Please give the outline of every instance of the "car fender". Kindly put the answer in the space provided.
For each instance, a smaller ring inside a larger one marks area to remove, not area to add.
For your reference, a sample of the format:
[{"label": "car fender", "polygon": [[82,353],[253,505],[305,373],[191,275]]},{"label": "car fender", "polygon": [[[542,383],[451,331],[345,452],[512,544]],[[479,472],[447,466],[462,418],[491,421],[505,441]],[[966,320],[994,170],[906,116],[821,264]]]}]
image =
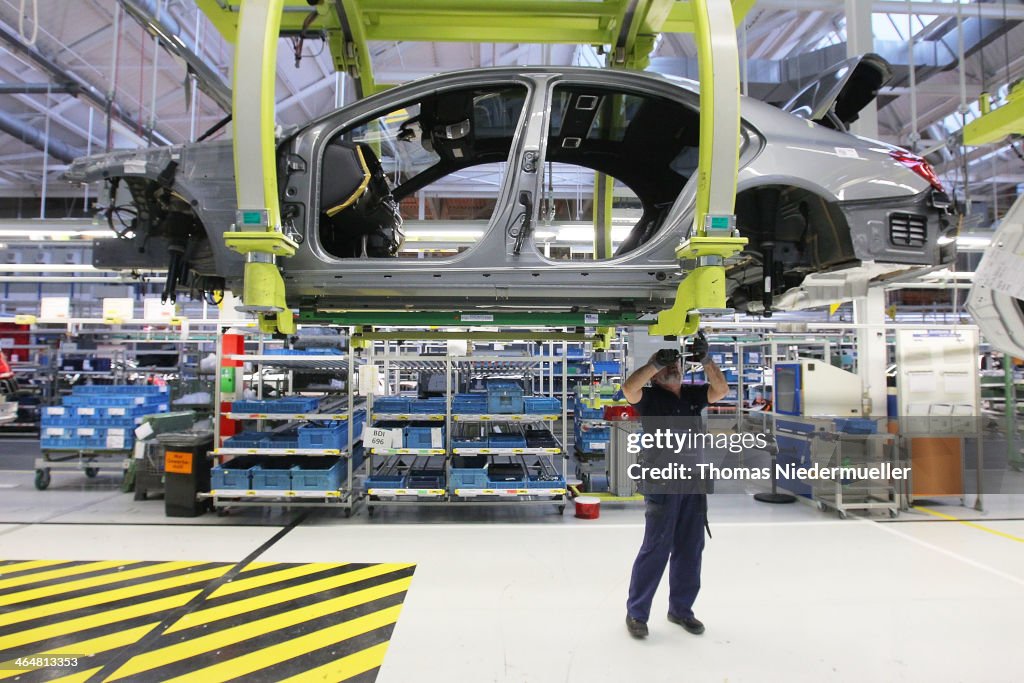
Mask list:
[{"label": "car fender", "polygon": [[985,338],[994,348],[1018,358],[1024,358],[1024,283],[1011,273],[1019,272],[1024,263],[1024,201],[1024,195],[1014,203],[995,233],[975,274],[973,284],[968,297],[967,307]]}]

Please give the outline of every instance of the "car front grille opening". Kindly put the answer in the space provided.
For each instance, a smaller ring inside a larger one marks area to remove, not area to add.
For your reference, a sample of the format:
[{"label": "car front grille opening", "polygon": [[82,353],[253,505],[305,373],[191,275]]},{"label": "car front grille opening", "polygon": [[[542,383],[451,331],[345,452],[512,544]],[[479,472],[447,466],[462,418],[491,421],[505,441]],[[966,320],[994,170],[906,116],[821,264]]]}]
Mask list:
[{"label": "car front grille opening", "polygon": [[926,216],[902,213],[895,213],[890,215],[889,223],[890,241],[894,246],[907,247],[923,247],[927,242],[927,220]]}]

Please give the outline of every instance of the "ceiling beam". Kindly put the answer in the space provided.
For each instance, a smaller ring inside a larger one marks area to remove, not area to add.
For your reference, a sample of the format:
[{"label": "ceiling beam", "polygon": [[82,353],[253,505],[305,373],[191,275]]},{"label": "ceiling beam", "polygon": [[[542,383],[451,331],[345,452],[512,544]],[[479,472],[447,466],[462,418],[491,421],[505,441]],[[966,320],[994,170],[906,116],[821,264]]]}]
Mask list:
[{"label": "ceiling beam", "polygon": [[[928,2],[917,0],[905,1],[897,0],[875,0],[871,5],[872,12],[877,13],[951,16],[956,17],[958,10],[958,2]],[[771,9],[805,11],[830,11],[838,13],[845,11],[844,0],[757,0],[756,9]],[[959,11],[965,16],[981,17],[987,19],[1003,19],[1003,6],[1000,2],[985,3],[971,2],[962,6]],[[1024,21],[1024,5],[1018,0],[1008,0],[1006,10],[1006,19],[1013,21]]]},{"label": "ceiling beam", "polygon": [[[80,95],[104,112],[109,112],[110,116],[135,127],[136,122],[117,102],[108,98],[89,82],[58,64],[35,48],[27,45],[4,25],[0,23],[0,40],[9,46],[14,51],[26,57],[35,65],[62,83],[76,83],[80,89]],[[144,127],[144,132],[150,135],[161,144],[171,145],[171,140],[159,130],[150,130]]]},{"label": "ceiling beam", "polygon": [[145,30],[158,39],[159,44],[170,54],[181,59],[186,63],[188,71],[196,77],[199,88],[210,97],[226,112],[231,112],[231,88],[223,79],[219,72],[198,55],[184,36],[184,31],[173,16],[160,7],[157,0],[119,0],[127,13],[141,25]]},{"label": "ceiling beam", "polygon": [[57,160],[69,163],[83,154],[81,150],[74,148],[60,140],[51,136],[47,136],[46,132],[4,111],[0,111],[0,130],[1,130],[29,145],[44,151]]}]

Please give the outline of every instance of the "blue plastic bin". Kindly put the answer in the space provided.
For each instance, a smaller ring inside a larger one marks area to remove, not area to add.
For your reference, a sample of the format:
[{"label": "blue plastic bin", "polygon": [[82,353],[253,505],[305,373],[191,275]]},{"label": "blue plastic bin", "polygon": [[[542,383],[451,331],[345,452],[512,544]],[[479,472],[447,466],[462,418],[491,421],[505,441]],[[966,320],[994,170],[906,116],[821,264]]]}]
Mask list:
[{"label": "blue plastic bin", "polygon": [[449,481],[449,491],[454,493],[456,489],[465,488],[488,488],[488,482],[486,470],[482,468],[452,468]]},{"label": "blue plastic bin", "polygon": [[224,448],[243,448],[250,449],[259,448],[263,446],[268,433],[264,432],[242,432],[224,440]]},{"label": "blue plastic bin", "polygon": [[251,469],[261,461],[255,456],[240,456],[232,458],[223,464],[217,465],[211,469],[211,489],[216,490],[220,489],[235,490],[251,490]]},{"label": "blue plastic bin", "polygon": [[278,414],[302,414],[315,412],[319,409],[320,398],[294,397],[289,398],[254,400],[244,400],[232,402],[232,412],[239,413]]},{"label": "blue plastic bin", "polygon": [[374,475],[365,479],[364,484],[365,489],[377,488],[386,489],[399,489],[406,488],[406,477],[403,475]]},{"label": "blue plastic bin", "polygon": [[525,412],[529,414],[553,414],[560,413],[562,408],[560,399],[551,397],[524,397],[524,404]]},{"label": "blue plastic bin", "polygon": [[290,430],[285,432],[268,434],[263,441],[262,447],[272,449],[295,449],[300,448],[299,441],[299,436],[297,430]]},{"label": "blue plastic bin", "polygon": [[851,434],[873,434],[877,432],[877,425],[875,421],[869,418],[844,418],[835,420],[836,431]]},{"label": "blue plastic bin", "polygon": [[[436,428],[429,427],[405,426],[403,432],[403,442],[405,448],[418,449],[428,449],[433,448],[432,441],[431,430]],[[444,435],[442,429],[442,445],[444,442]]]},{"label": "blue plastic bin", "polygon": [[275,467],[265,462],[265,464],[255,466],[250,470],[251,480],[251,487],[255,490],[291,490],[291,468],[285,463],[283,463],[284,468]]},{"label": "blue plastic bin", "polygon": [[446,412],[446,404],[444,398],[427,398],[425,399],[415,399],[410,401],[409,412],[416,414],[442,414]]},{"label": "blue plastic bin", "polygon": [[72,388],[72,395],[109,395],[132,396],[154,396],[167,395],[169,392],[168,387],[164,386],[146,385],[85,385]]},{"label": "blue plastic bin", "polygon": [[527,447],[526,441],[523,435],[519,434],[491,434],[488,438],[488,448],[494,449],[523,448]]},{"label": "blue plastic bin", "polygon": [[531,475],[529,479],[526,483],[526,488],[545,489],[556,489],[561,488],[563,489],[567,486],[564,478],[560,476],[556,479],[552,480],[541,480],[536,478],[536,475]]},{"label": "blue plastic bin", "polygon": [[599,453],[606,453],[608,444],[610,440],[610,430],[608,427],[592,428],[585,431],[578,427],[574,430],[575,442],[575,449],[584,454]]},{"label": "blue plastic bin", "polygon": [[374,398],[374,411],[381,413],[389,413],[406,414],[410,412],[410,399],[406,397],[396,396],[383,396]]},{"label": "blue plastic bin", "polygon": [[524,409],[523,390],[519,384],[506,381],[492,381],[487,383],[487,412],[493,414],[511,414],[522,413]]},{"label": "blue plastic bin", "polygon": [[291,469],[291,490],[338,490],[343,482],[347,477],[347,470],[344,459],[328,457],[326,458],[311,457],[303,459]]},{"label": "blue plastic bin", "polygon": [[298,430],[298,448],[309,449],[348,449],[348,432],[349,424],[347,420],[311,425],[303,425]]},{"label": "blue plastic bin", "polygon": [[277,356],[287,356],[342,355],[341,349],[330,347],[313,347],[305,349],[290,349],[280,348],[268,349],[264,351],[264,355]]},{"label": "blue plastic bin", "polygon": [[143,406],[149,409],[149,412],[166,412],[170,407],[166,396],[156,395],[124,395],[102,394],[82,394],[76,395],[72,394],[63,398],[63,405],[78,407],[116,407],[133,408],[137,406]]},{"label": "blue plastic bin", "polygon": [[482,414],[487,412],[487,398],[485,394],[459,394],[454,397],[452,403],[452,414]]},{"label": "blue plastic bin", "polygon": [[618,375],[621,371],[621,366],[619,362],[615,361],[594,361],[592,364],[593,370],[593,374],[598,375],[604,374],[613,375]]}]

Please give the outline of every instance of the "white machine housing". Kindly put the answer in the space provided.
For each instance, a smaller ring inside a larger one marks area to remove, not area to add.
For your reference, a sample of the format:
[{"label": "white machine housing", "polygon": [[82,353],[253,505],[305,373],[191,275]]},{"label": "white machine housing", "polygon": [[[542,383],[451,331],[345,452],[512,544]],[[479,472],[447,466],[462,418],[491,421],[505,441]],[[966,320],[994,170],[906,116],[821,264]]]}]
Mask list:
[{"label": "white machine housing", "polygon": [[812,417],[850,417],[863,415],[862,384],[859,375],[833,366],[819,359],[796,359],[796,360],[777,363],[775,367],[774,390],[774,411],[779,414]]}]

